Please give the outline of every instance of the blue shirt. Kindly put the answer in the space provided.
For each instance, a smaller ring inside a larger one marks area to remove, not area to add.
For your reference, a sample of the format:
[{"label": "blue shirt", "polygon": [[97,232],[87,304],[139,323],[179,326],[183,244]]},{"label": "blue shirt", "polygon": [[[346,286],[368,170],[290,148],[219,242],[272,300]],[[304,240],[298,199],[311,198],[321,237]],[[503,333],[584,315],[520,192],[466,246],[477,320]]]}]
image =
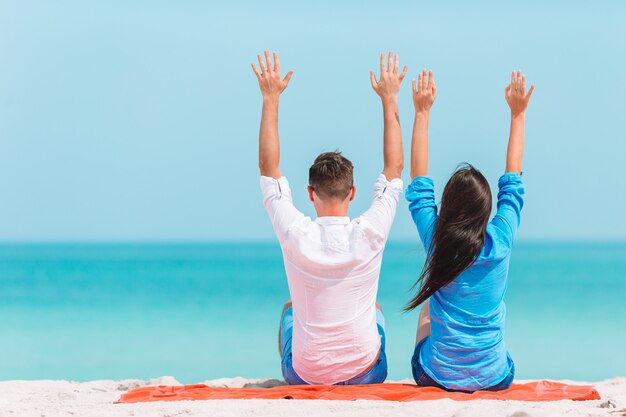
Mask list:
[{"label": "blue shirt", "polygon": [[[520,174],[506,173],[500,177],[498,184],[499,189],[496,215],[487,226],[484,248],[474,264],[462,273],[451,283],[435,292],[430,298],[431,334],[422,345],[419,358],[424,369],[433,379],[447,388],[473,391],[492,386],[503,380],[510,371],[512,365],[504,344],[504,325],[506,310],[504,301],[511,249],[515,234],[520,222],[520,214],[523,204],[524,188]],[[437,207],[435,203],[433,180],[427,177],[416,177],[406,190],[406,198],[409,202],[409,209],[427,253],[430,247],[437,216]]]}]

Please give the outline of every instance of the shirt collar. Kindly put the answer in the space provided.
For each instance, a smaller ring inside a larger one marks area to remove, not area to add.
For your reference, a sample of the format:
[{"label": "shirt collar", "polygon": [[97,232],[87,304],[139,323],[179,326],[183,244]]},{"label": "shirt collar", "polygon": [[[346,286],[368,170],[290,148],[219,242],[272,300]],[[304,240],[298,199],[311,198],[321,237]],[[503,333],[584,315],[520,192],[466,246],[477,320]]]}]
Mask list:
[{"label": "shirt collar", "polygon": [[347,216],[322,216],[317,218],[316,217],[315,222],[321,225],[344,225],[349,224],[350,220],[351,219]]}]

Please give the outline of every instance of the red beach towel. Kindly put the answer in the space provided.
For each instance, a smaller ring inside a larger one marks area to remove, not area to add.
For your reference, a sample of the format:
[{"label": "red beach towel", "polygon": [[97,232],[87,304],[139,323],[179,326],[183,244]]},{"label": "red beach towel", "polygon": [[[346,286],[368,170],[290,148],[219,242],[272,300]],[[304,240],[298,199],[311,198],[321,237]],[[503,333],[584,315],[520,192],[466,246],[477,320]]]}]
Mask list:
[{"label": "red beach towel", "polygon": [[353,400],[419,401],[423,400],[450,399],[461,401],[482,399],[487,400],[550,401],[569,399],[577,401],[600,399],[600,395],[593,386],[570,385],[551,381],[537,381],[520,384],[514,384],[508,389],[496,392],[480,391],[469,394],[445,391],[434,387],[420,387],[410,384],[399,384],[395,383],[364,385],[322,386],[281,386],[270,388],[230,388],[212,387],[202,384],[179,386],[156,386],[134,389],[121,396],[119,403],[128,403],[162,401],[227,399],[284,399]]}]

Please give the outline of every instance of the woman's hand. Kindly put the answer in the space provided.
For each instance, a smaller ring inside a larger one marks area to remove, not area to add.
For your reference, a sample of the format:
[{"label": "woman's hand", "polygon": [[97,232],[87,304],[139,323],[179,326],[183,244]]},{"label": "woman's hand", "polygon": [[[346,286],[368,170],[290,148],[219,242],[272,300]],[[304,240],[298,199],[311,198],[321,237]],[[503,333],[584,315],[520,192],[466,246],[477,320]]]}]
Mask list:
[{"label": "woman's hand", "polygon": [[511,118],[515,118],[520,115],[524,115],[535,85],[531,85],[530,89],[526,93],[526,78],[520,70],[512,72],[511,81],[505,88],[505,98],[511,110]]},{"label": "woman's hand", "polygon": [[412,80],[413,100],[416,114],[428,114],[436,98],[436,88],[432,70],[427,73],[425,69],[418,75],[418,80]]}]

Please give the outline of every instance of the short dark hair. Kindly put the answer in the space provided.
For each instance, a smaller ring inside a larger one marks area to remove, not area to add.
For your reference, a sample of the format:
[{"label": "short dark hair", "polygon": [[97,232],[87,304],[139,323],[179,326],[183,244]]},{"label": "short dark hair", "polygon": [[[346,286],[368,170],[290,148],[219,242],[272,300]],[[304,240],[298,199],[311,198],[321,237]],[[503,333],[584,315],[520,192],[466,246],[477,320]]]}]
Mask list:
[{"label": "short dark hair", "polygon": [[338,151],[322,153],[318,156],[309,170],[309,184],[315,193],[322,199],[333,199],[343,200],[348,196],[353,186],[353,164]]}]

